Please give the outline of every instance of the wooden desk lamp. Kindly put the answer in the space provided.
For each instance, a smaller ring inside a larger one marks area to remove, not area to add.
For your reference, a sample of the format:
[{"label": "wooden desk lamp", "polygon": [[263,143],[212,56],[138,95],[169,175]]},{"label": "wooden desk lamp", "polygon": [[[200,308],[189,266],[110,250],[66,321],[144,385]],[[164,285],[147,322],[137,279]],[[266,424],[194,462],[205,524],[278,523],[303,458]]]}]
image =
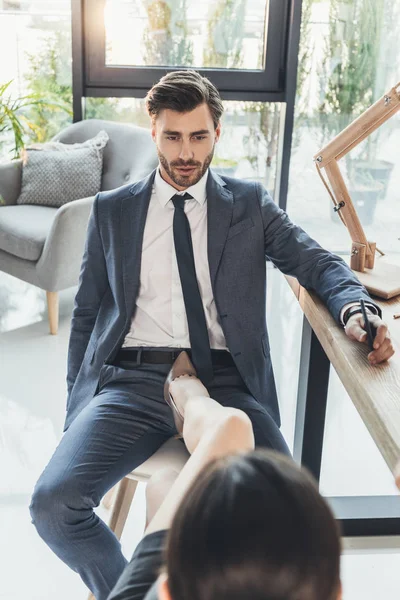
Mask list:
[{"label": "wooden desk lamp", "polygon": [[[375,262],[376,243],[367,240],[363,229],[341,173],[338,162],[342,158],[397,112],[400,108],[400,82],[376,102],[340,133],[313,157],[319,174],[325,185],[334,203],[334,208],[349,231],[352,239],[350,266],[356,273],[361,282],[372,294],[387,299],[400,294],[400,266],[391,264],[380,259]],[[332,189],[330,190],[321,172],[324,168]]]}]

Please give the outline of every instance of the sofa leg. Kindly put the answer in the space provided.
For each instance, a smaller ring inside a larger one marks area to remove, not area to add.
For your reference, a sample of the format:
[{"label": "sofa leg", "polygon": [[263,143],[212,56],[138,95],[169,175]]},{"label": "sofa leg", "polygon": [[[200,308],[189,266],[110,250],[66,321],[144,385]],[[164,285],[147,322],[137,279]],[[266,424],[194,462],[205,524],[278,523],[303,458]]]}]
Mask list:
[{"label": "sofa leg", "polygon": [[58,332],[59,310],[59,299],[58,292],[51,292],[47,291],[46,294],[47,298],[48,314],[50,329],[50,333],[55,336]]}]

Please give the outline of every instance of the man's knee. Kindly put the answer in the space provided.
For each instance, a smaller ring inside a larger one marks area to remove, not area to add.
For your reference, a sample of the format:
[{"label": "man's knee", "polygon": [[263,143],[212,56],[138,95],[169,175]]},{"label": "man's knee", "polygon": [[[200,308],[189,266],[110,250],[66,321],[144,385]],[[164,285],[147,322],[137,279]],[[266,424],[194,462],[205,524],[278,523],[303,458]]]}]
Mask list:
[{"label": "man's knee", "polygon": [[81,508],[83,504],[82,495],[76,487],[76,482],[61,481],[57,479],[53,481],[39,480],[32,495],[31,503],[29,508],[33,523],[38,530],[45,532],[46,529],[52,529],[55,521],[58,527],[67,522],[73,513],[76,513],[77,509]]},{"label": "man's knee", "polygon": [[59,510],[58,505],[60,502],[57,486],[49,484],[43,483],[40,480],[36,485],[35,490],[34,490],[29,508],[32,520],[32,522],[38,530],[45,528],[48,523],[49,525]]}]

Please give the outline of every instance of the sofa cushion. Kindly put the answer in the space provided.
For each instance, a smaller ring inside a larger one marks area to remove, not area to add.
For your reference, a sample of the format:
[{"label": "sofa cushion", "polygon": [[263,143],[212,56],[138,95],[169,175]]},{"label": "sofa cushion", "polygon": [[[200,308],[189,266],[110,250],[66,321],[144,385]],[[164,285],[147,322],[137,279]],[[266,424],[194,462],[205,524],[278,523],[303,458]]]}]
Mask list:
[{"label": "sofa cushion", "polygon": [[46,238],[57,213],[57,209],[43,206],[20,205],[12,205],[0,207],[0,249],[8,253],[26,260],[36,261],[40,258]]},{"label": "sofa cushion", "polygon": [[82,143],[66,144],[54,141],[43,144],[36,144],[25,149],[22,154],[23,162],[21,192],[16,204],[34,204],[57,207],[74,200],[93,196],[100,191],[103,165],[103,151],[109,138],[105,131],[100,131],[95,137]]},{"label": "sofa cushion", "polygon": [[67,144],[80,143],[95,136],[99,131],[104,130],[109,134],[109,140],[104,150],[102,182],[101,190],[109,190],[143,179],[157,166],[158,162],[156,147],[152,139],[150,130],[126,123],[121,123],[95,119],[88,119],[74,123],[59,133],[54,139]]}]

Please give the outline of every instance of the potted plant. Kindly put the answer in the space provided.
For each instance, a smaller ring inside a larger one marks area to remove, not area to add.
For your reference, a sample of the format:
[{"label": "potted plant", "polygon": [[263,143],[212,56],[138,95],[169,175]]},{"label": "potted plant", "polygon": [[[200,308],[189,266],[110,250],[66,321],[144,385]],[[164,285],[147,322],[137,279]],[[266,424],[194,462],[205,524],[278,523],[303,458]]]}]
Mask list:
[{"label": "potted plant", "polygon": [[349,187],[350,196],[361,223],[364,225],[370,225],[373,223],[377,202],[382,195],[384,188],[384,183],[376,180],[374,178],[369,171],[366,171],[363,177],[353,182]]},{"label": "potted plant", "polygon": [[[33,120],[28,117],[28,110],[40,105],[49,108],[58,108],[65,109],[65,107],[55,102],[49,102],[34,93],[18,97],[12,97],[10,93],[9,88],[13,80],[8,82],[0,85],[0,133],[3,137],[8,135],[10,139],[10,143],[14,145],[10,151],[12,155],[12,160],[18,158],[25,144],[25,137],[27,133],[37,132],[38,126]],[[5,141],[1,145],[6,146]]]},{"label": "potted plant", "polygon": [[14,146],[11,151],[13,159],[18,158],[21,150],[24,146],[24,134],[27,127],[33,128],[34,124],[28,120],[24,114],[27,108],[40,101],[32,95],[30,95],[14,98],[9,94],[9,88],[13,80],[0,85],[0,133],[3,137],[8,134],[13,140]]},{"label": "potted plant", "polygon": [[353,169],[355,181],[356,183],[365,180],[369,178],[380,184],[379,187],[380,190],[378,199],[384,199],[386,195],[391,173],[394,167],[394,163],[366,155],[368,156],[366,160],[360,160],[354,161]]}]

